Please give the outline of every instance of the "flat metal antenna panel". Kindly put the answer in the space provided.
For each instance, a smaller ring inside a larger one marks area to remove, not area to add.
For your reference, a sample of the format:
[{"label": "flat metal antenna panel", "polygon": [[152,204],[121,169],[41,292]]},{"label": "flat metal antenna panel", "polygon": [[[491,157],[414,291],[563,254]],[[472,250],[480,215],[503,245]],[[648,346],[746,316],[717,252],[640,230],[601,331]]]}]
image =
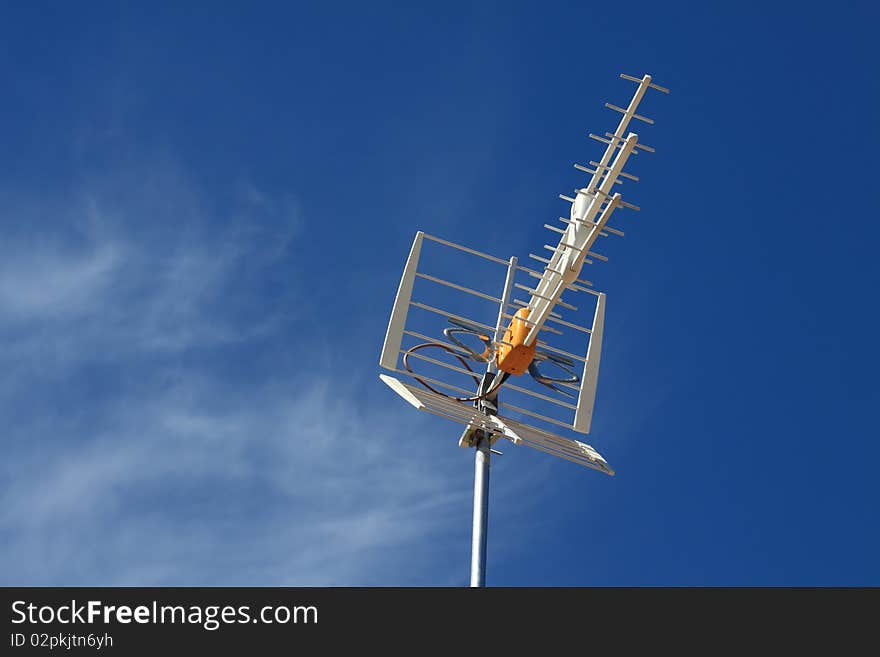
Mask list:
[{"label": "flat metal antenna panel", "polygon": [[385,368],[394,369],[397,362],[410,302],[422,244],[423,234],[420,230],[416,235],[402,275],[386,334],[380,358],[380,365]]},{"label": "flat metal antenna panel", "polygon": [[573,426],[574,430],[580,433],[590,433],[591,424],[597,389],[603,333],[606,294],[599,294],[597,302],[590,341],[584,366]]},{"label": "flat metal antenna panel", "polygon": [[496,437],[506,439],[515,445],[524,445],[583,466],[598,470],[610,475],[615,474],[607,462],[592,446],[582,442],[562,437],[501,415],[494,416],[483,413],[474,407],[451,401],[447,398],[415,385],[405,383],[393,377],[382,374],[379,378],[405,400],[419,410],[452,420],[470,427],[482,429]]}]

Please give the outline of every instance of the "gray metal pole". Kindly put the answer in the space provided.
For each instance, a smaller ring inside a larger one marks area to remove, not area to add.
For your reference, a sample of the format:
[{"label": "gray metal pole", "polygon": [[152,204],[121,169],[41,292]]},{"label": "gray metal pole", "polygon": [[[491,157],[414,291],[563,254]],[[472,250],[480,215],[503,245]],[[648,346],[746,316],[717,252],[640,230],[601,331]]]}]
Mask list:
[{"label": "gray metal pole", "polygon": [[480,441],[475,451],[475,471],[472,542],[471,573],[470,587],[485,587],[486,583],[487,524],[488,520],[488,492],[491,454],[490,449],[490,441],[484,437]]},{"label": "gray metal pole", "polygon": [[[484,436],[478,442],[475,455],[475,469],[472,538],[471,572],[470,587],[486,587],[486,569],[489,473],[491,454],[491,442],[488,436]],[[504,332],[504,317],[513,289],[518,260],[515,256],[510,258],[496,324],[496,341],[502,340]],[[487,372],[496,374],[497,368],[494,359],[488,364]]]}]

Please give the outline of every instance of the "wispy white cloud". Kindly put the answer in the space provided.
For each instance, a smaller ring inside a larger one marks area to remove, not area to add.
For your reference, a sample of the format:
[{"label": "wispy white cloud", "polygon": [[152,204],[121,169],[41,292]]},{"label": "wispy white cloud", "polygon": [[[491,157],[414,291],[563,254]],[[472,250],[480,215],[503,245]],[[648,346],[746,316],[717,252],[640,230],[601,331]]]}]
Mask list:
[{"label": "wispy white cloud", "polygon": [[[208,584],[368,584],[421,581],[415,564],[438,556],[429,544],[442,545],[463,532],[468,500],[467,470],[455,476],[455,453],[445,462],[418,465],[410,452],[397,449],[395,435],[382,429],[401,423],[392,404],[389,412],[375,413],[359,405],[351,392],[317,380],[310,391],[298,386],[254,391],[236,400],[242,391],[190,377],[151,400],[121,399],[103,420],[113,428],[88,436],[70,436],[67,444],[27,450],[27,457],[6,460],[1,474],[5,484],[0,501],[0,526],[7,538],[0,552],[9,569],[3,576],[5,583]],[[392,569],[389,553],[398,564]]]},{"label": "wispy white cloud", "polygon": [[103,244],[88,252],[65,256],[49,252],[5,253],[0,269],[0,307],[8,318],[14,320],[47,320],[69,317],[86,309],[96,294],[100,294],[110,282],[110,275],[119,265],[120,255],[113,244]]},{"label": "wispy white cloud", "polygon": [[[174,351],[250,339],[266,333],[281,319],[285,303],[259,307],[259,288],[267,272],[281,262],[300,225],[299,210],[290,198],[272,199],[246,184],[223,211],[212,215],[184,177],[171,164],[165,175],[152,170],[142,176],[119,174],[84,185],[76,194],[69,194],[63,203],[28,198],[7,206],[5,222],[19,227],[0,247],[0,326],[5,338],[0,358],[7,369],[15,365],[26,368],[51,344],[53,358],[43,364],[72,367],[72,361],[156,351]],[[296,295],[298,282],[294,278],[285,287],[282,295]],[[60,217],[58,206],[66,206]]]},{"label": "wispy white cloud", "polygon": [[[303,305],[287,249],[296,239],[300,211],[292,199],[273,197],[249,184],[240,185],[227,212],[213,213],[189,181],[172,170],[91,181],[69,200],[67,213],[53,216],[49,204],[19,199],[13,219],[20,227],[37,217],[52,221],[35,222],[0,247],[0,332],[5,337],[0,359],[8,374],[0,388],[4,459],[0,471],[0,581],[6,584],[390,584],[455,580],[462,564],[438,555],[467,531],[470,472],[454,448],[429,463],[400,448],[400,417],[406,413],[407,428],[429,426],[390,399],[384,410],[372,410],[355,382],[286,368],[237,376],[227,363],[249,357],[250,349],[282,344],[297,320],[284,309]],[[289,283],[274,304],[267,304],[261,286],[282,270]],[[308,335],[298,347],[308,350]]]}]

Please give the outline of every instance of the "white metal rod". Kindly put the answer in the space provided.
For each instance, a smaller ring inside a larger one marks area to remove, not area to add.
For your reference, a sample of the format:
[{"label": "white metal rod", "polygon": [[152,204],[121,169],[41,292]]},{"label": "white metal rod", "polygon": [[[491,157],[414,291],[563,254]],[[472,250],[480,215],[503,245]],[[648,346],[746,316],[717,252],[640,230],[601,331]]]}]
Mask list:
[{"label": "white metal rod", "polygon": [[[505,331],[504,324],[504,312],[508,305],[512,293],[517,267],[518,259],[513,255],[508,262],[508,270],[505,278],[505,282],[500,303],[495,332],[495,342],[501,342],[504,336]],[[488,366],[487,371],[494,373],[497,372],[497,365],[496,360],[494,357]]]},{"label": "white metal rod", "polygon": [[[406,329],[403,333],[429,342],[435,342],[459,351],[462,349],[458,346],[417,332]],[[495,340],[492,344],[499,344],[512,347],[513,345],[503,340]]]},{"label": "white metal rod", "polygon": [[577,311],[578,309],[577,307],[573,305],[563,301],[560,299],[557,300],[557,305],[572,311]]},{"label": "white metal rod", "polygon": [[575,441],[565,441],[572,443],[569,445],[562,445],[558,441],[536,440],[536,436],[529,436],[529,439],[534,443],[528,446],[539,444],[547,450],[552,450],[559,454],[564,454],[580,459],[584,459],[602,467],[607,467],[607,462],[594,450],[586,444]]},{"label": "white metal rod", "polygon": [[[467,390],[432,378],[419,374],[419,378],[423,379],[428,382],[443,387],[445,387],[456,392],[463,393],[465,397],[471,395],[472,391]],[[392,370],[404,376],[412,377],[415,375],[403,369],[395,368]]]},{"label": "white metal rod", "polygon": [[558,451],[573,453],[579,455],[586,455],[597,460],[604,462],[604,458],[589,445],[576,440],[568,439],[551,433],[541,428],[526,425],[530,430],[527,436],[519,436],[525,441],[551,446]]},{"label": "white metal rod", "polygon": [[[635,145],[635,149],[638,149],[653,153],[656,152],[656,149],[640,143]],[[622,142],[626,140],[621,137],[616,137],[614,134],[606,132],[605,135],[614,140],[619,140]],[[634,155],[638,155],[638,150],[634,150],[632,154]]]},{"label": "white metal rod", "polygon": [[504,260],[476,250],[427,234],[424,234],[423,237],[436,242],[486,259],[497,263],[506,265],[509,263]]},{"label": "white metal rod", "polygon": [[552,456],[562,459],[609,474],[611,474],[610,469],[601,465],[601,462],[596,462],[592,461],[585,455],[577,457],[570,456],[552,449],[544,445],[523,440],[529,447],[546,453]]},{"label": "white metal rod", "polygon": [[582,449],[579,445],[584,445],[576,441],[567,441],[564,443],[548,440],[537,435],[524,438],[525,441],[529,441],[533,444],[539,444],[543,446],[554,450],[559,453],[566,454],[573,456],[590,458],[593,455],[587,450]]},{"label": "white metal rod", "polygon": [[550,245],[543,245],[545,249],[547,249],[555,253],[558,248],[566,247],[578,252],[584,251],[582,249],[573,244],[560,241],[559,246],[558,244],[556,248]]},{"label": "white metal rod", "polygon": [[[439,344],[449,348],[457,352],[462,352],[462,348],[458,346],[440,339],[435,338],[413,331],[407,329],[402,333],[428,342]],[[400,349],[401,353],[406,350]]]},{"label": "white metal rod", "polygon": [[[528,307],[528,303],[522,301],[518,299],[514,299],[512,304],[508,304],[508,309],[516,307],[517,309],[520,307]],[[552,311],[548,314],[552,317],[562,318],[563,317],[559,314]]]},{"label": "white metal rod", "polygon": [[522,266],[518,266],[517,268],[520,272],[521,271],[534,275],[542,276],[541,272],[539,272],[530,268]]},{"label": "white metal rod", "polygon": [[[409,356],[459,373],[477,378],[479,378],[477,374],[460,367],[445,363],[436,359],[415,352],[411,352]],[[407,354],[407,349],[401,349],[400,354]]]},{"label": "white metal rod", "polygon": [[[440,395],[439,396],[431,392],[429,402],[435,409],[459,418],[466,417],[471,423],[476,418],[481,418],[484,414],[474,407],[466,403],[457,402],[448,397]],[[423,390],[419,394],[425,394]]]},{"label": "white metal rod", "polygon": [[[573,220],[563,217],[559,217],[559,221],[568,224],[574,224],[578,226],[587,226],[592,227],[599,225],[591,221],[577,220]],[[623,235],[621,231],[614,229],[610,229],[606,226],[602,226],[601,230],[608,230],[613,233]]]},{"label": "white metal rod", "polygon": [[578,356],[566,351],[550,346],[546,344],[541,344],[542,348],[546,350],[566,356],[585,363],[587,358]]},{"label": "white metal rod", "polygon": [[[540,298],[549,299],[548,297],[543,297],[542,295],[538,294],[536,290],[524,285],[516,283],[515,287],[528,293],[532,296]],[[577,307],[570,304],[561,300],[562,299],[557,299],[556,304],[562,307],[572,311],[577,311]],[[554,314],[551,311],[550,315]]]},{"label": "white metal rod", "polygon": [[[537,272],[527,271],[528,275],[539,280],[543,279],[544,275]],[[545,270],[557,275],[562,276],[562,274],[558,270],[550,269],[548,266]]]},{"label": "white metal rod", "polygon": [[576,405],[552,398],[509,383],[504,383],[504,390],[511,390],[537,398],[572,410],[576,410]]},{"label": "white metal rod", "polygon": [[[537,291],[527,286],[518,283],[514,285],[516,288],[524,291],[528,293],[533,296],[537,295]],[[544,298],[548,298],[546,297],[541,297]]]},{"label": "white metal rod", "polygon": [[[563,334],[562,332],[552,328],[552,327],[543,326],[537,331],[545,331],[559,335]],[[520,317],[516,318],[522,322],[533,327],[534,329],[535,323],[527,319]],[[505,313],[504,317],[508,319],[514,319],[514,315],[509,314]]]},{"label": "white metal rod", "polygon": [[[469,422],[475,422],[485,415],[480,411],[474,407],[466,404],[454,401],[447,397],[423,390],[415,385],[403,383],[404,387],[412,393],[420,403],[424,404],[423,410],[430,410],[433,406],[433,410],[442,412],[453,418],[458,418],[467,417]],[[427,404],[421,400],[420,395],[429,397]]]},{"label": "white metal rod", "polygon": [[494,331],[493,327],[475,321],[470,319],[447,312],[419,302],[411,301],[410,304],[415,307],[420,308],[439,315],[465,322],[470,323],[480,328],[482,328],[488,331]]},{"label": "white metal rod", "polygon": [[489,425],[484,421],[475,418],[471,420],[465,420],[463,417],[429,407],[426,406],[420,410],[442,418],[450,420],[457,423],[464,424],[468,426],[494,432],[498,432],[497,428]]},{"label": "white metal rod", "polygon": [[[500,402],[499,405],[501,406],[543,421],[565,428],[571,429],[571,424],[559,421],[559,420],[535,413],[514,405],[508,403]],[[568,384],[560,383],[556,383],[559,385],[563,385],[567,387],[573,387]]]},{"label": "white metal rod", "polygon": [[447,287],[497,303],[501,300],[492,296],[454,283],[429,275],[418,272],[416,273],[416,277],[431,281]]}]

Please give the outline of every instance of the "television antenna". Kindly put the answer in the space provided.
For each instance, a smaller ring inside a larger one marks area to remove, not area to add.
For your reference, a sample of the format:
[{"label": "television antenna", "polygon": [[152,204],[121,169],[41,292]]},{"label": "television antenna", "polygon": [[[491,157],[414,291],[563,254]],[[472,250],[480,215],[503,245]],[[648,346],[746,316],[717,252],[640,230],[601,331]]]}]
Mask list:
[{"label": "television antenna", "polygon": [[[466,425],[458,446],[475,449],[473,528],[470,586],[485,587],[489,469],[495,443],[502,438],[613,476],[614,471],[597,451],[588,444],[556,434],[559,427],[583,434],[589,433],[594,409],[603,335],[606,294],[594,290],[592,282],[579,278],[583,265],[608,258],[592,250],[598,238],[624,234],[607,223],[617,208],[639,211],[639,207],[623,200],[615,186],[638,178],[622,170],[631,156],[655,150],[638,142],[638,134],[627,131],[632,118],[652,125],[654,121],[635,112],[649,88],[668,94],[669,90],[653,83],[650,74],[639,78],[621,73],[620,77],[638,85],[627,109],[606,102],[605,107],[623,114],[615,132],[588,136],[606,146],[601,159],[574,168],[591,176],[588,183],[570,196],[559,194],[570,206],[569,216],[559,218],[564,228],[545,223],[545,228],[560,235],[557,246],[544,245],[551,257],[529,254],[540,269],[521,266],[516,256],[504,259],[417,231],[397,292],[380,358],[380,367],[413,380],[409,383],[384,373],[379,378],[414,408]],[[423,247],[428,244],[469,259],[469,264],[453,269],[474,274],[476,261],[506,267],[500,298],[420,270]],[[564,319],[558,310],[578,311],[561,296],[568,291],[584,294],[595,303],[589,328]],[[584,356],[560,348],[557,336],[563,336],[562,328],[588,336]],[[446,295],[436,304],[412,299],[416,284]],[[526,399],[530,409],[498,399],[501,390]],[[492,304],[476,320],[464,312],[476,313],[474,299]],[[450,308],[451,296],[466,295],[465,311]],[[532,377],[520,386],[508,379],[527,373]],[[535,406],[551,408],[557,416],[536,412]],[[513,298],[516,290],[526,293],[528,301]],[[438,323],[445,321],[441,339],[437,334]],[[486,366],[480,375],[472,365]],[[422,316],[416,319],[409,310],[416,309]],[[416,359],[423,371],[413,369]],[[517,281],[526,275],[528,285]]]}]

